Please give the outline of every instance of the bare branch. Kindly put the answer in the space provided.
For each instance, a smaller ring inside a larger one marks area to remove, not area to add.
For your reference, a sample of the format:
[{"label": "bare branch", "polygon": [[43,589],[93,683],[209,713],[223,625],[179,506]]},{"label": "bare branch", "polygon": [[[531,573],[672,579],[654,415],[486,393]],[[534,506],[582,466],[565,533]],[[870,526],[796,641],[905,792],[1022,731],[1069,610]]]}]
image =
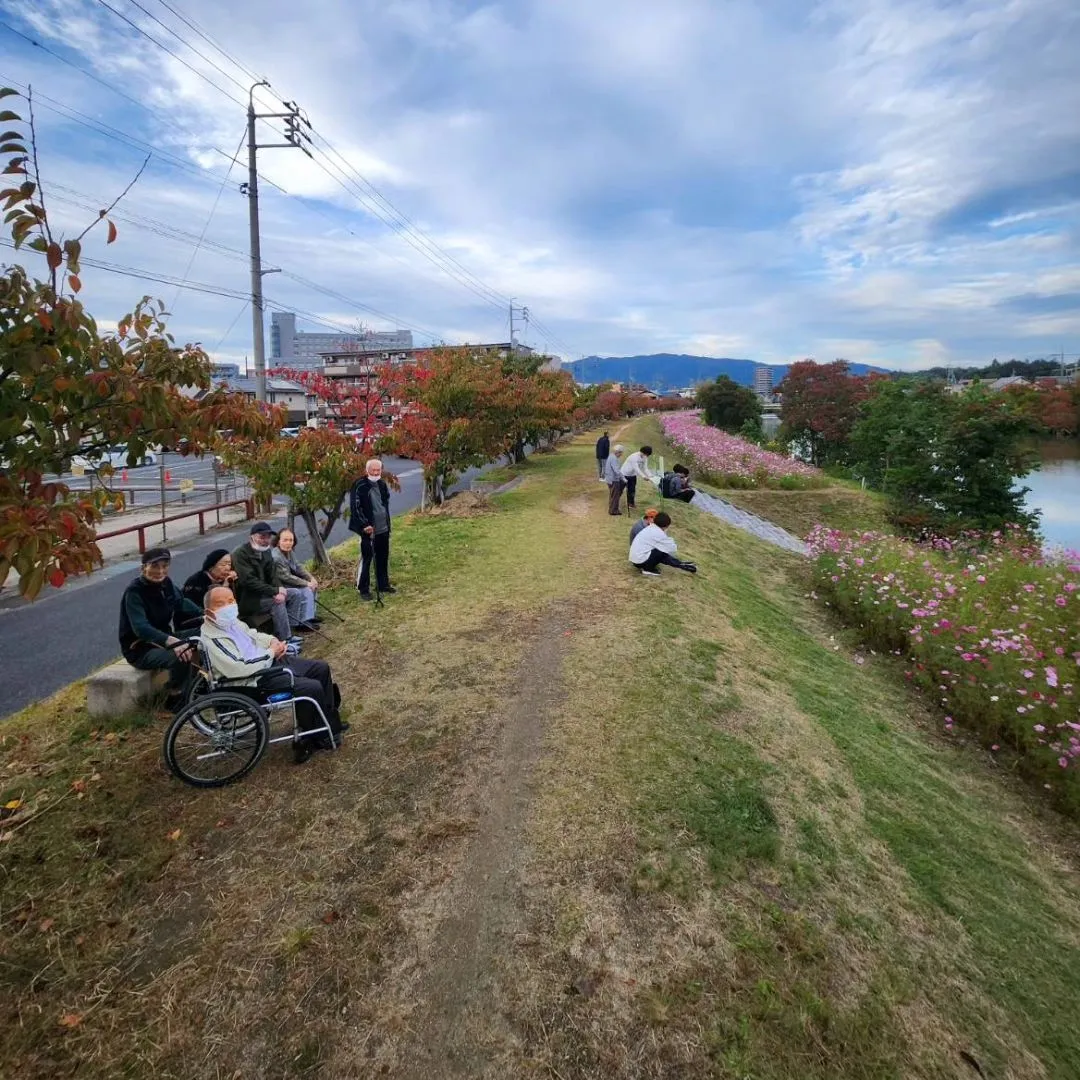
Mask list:
[{"label": "bare branch", "polygon": [[135,175],[123,190],[104,211],[100,212],[98,218],[89,224],[76,238],[75,242],[79,242],[114,209],[136,184],[152,158],[152,152],[146,158]]},{"label": "bare branch", "polygon": [[[30,145],[32,157],[36,192],[43,214],[41,226],[46,239],[50,245],[54,242],[49,223],[38,157],[38,145],[32,97],[32,86],[28,86],[26,98],[28,107],[28,122],[30,133]],[[52,288],[55,297],[57,290],[57,278],[56,269],[52,268],[50,272]]]}]

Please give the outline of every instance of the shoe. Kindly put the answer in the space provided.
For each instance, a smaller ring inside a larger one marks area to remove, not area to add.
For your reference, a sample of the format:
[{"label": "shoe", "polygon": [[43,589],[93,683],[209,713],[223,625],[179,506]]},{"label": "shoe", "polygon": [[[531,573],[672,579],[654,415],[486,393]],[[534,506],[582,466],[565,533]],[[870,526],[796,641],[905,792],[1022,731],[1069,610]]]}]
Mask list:
[{"label": "shoe", "polygon": [[293,756],[294,764],[302,764],[309,760],[315,752],[316,747],[313,744],[314,740],[304,738],[293,741]]},{"label": "shoe", "polygon": [[397,593],[396,588],[391,585],[384,588],[380,590],[381,593],[386,594],[392,595]]},{"label": "shoe", "polygon": [[294,633],[298,634],[303,633],[311,633],[316,629],[313,625],[307,622],[299,622],[294,628]]},{"label": "shoe", "polygon": [[350,730],[351,726],[348,722],[340,722],[339,728],[341,733],[344,733]]},{"label": "shoe", "polygon": [[690,563],[683,563],[682,569],[693,574],[697,574],[697,568],[696,564]]},{"label": "shoe", "polygon": [[323,618],[316,616],[314,616],[307,620],[306,619],[307,624],[314,627],[320,627],[323,623]]},{"label": "shoe", "polygon": [[371,601],[372,597],[371,592],[358,591],[358,596],[361,601]]},{"label": "shoe", "polygon": [[290,645],[301,646],[303,643],[301,638],[294,635],[285,640],[285,644]]},{"label": "shoe", "polygon": [[657,577],[661,576],[659,571],[653,570],[645,570],[643,569],[639,572],[644,576]]},{"label": "shoe", "polygon": [[302,650],[301,644],[286,643],[286,655],[293,656],[298,656]]}]

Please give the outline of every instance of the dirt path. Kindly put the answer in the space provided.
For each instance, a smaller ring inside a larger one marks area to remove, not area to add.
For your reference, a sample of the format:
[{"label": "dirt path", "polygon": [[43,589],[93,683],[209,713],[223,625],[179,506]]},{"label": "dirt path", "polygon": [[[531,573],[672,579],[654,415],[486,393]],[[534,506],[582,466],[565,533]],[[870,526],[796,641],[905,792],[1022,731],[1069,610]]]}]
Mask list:
[{"label": "dirt path", "polygon": [[436,902],[444,917],[418,958],[413,1024],[400,1045],[398,1076],[411,1079],[494,1076],[505,1071],[502,1064],[516,1040],[500,1009],[504,979],[511,979],[515,932],[519,930],[524,873],[529,855],[525,840],[525,826],[534,792],[534,772],[541,755],[548,718],[563,694],[561,673],[569,614],[558,607],[540,620],[535,637],[507,701],[493,760],[488,764],[479,796],[479,819],[460,866]]}]

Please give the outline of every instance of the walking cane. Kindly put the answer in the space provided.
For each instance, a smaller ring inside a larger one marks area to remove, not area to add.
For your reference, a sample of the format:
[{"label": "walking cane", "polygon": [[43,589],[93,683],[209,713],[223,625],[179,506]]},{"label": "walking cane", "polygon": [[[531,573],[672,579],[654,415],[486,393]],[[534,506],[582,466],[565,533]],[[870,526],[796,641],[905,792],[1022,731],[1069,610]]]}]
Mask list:
[{"label": "walking cane", "polygon": [[345,622],[343,617],[316,597],[315,601],[316,606],[340,622]]}]

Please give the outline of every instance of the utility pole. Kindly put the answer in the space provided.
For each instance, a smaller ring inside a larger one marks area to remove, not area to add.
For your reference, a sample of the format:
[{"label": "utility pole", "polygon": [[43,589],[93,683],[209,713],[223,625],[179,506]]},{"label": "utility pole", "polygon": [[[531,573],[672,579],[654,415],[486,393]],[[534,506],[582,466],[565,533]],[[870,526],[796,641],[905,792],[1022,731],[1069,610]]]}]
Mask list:
[{"label": "utility pole", "polygon": [[[256,385],[256,401],[266,402],[266,371],[262,279],[264,274],[276,271],[262,268],[258,200],[257,150],[280,147],[299,148],[310,157],[312,156],[304,142],[311,142],[311,136],[302,129],[312,127],[295,102],[283,102],[286,112],[256,113],[253,96],[255,88],[271,85],[265,80],[253,84],[249,91],[249,104],[247,117],[248,167],[249,174],[247,183],[241,186],[241,192],[248,196],[251,272],[251,295],[253,330],[253,348]],[[258,144],[256,138],[256,120],[279,118],[285,119],[285,142],[269,144]]]}]

